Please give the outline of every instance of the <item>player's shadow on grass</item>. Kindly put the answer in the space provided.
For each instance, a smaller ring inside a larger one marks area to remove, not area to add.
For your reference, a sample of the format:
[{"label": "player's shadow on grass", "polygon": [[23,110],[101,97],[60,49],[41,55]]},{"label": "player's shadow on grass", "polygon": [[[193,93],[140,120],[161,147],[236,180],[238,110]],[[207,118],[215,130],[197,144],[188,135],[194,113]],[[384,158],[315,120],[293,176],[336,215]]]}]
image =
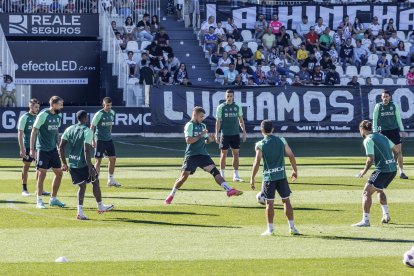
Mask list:
[{"label": "player's shadow on grass", "polygon": [[115,209],[110,212],[115,213],[131,213],[148,214],[167,215],[188,215],[207,216],[218,216],[220,215],[215,214],[197,213],[193,212],[189,212],[169,211],[158,211],[138,210],[121,210]]},{"label": "player's shadow on grass", "polygon": [[132,223],[141,224],[158,225],[173,226],[192,227],[213,228],[226,228],[231,229],[240,228],[242,227],[233,226],[229,226],[209,225],[196,224],[178,223],[167,222],[157,221],[141,220],[137,220],[125,218],[116,218],[112,219],[104,220],[106,221],[121,222]]},{"label": "player's shadow on grass", "polygon": [[335,183],[298,183],[300,182],[293,184],[295,185],[314,186],[334,186],[355,187],[361,187],[361,185],[359,184],[353,184]]},{"label": "player's shadow on grass", "polygon": [[[202,204],[182,203],[177,203],[174,205],[192,205],[206,207],[230,208],[239,209],[258,209],[262,210],[266,207],[264,205],[252,206],[242,206],[212,205]],[[317,211],[338,212],[343,212],[343,210],[335,209],[323,209],[319,208],[303,207],[294,207],[295,212],[296,211]],[[274,208],[276,210],[283,210],[283,206],[279,205],[275,205]]]},{"label": "player's shadow on grass", "polygon": [[[122,189],[126,189],[143,190],[149,190],[166,191],[171,191],[171,188],[153,187],[125,187]],[[180,191],[187,191],[204,192],[211,192],[220,191],[222,190],[214,189],[200,189],[184,188],[180,188]]]},{"label": "player's shadow on grass", "polygon": [[[131,197],[113,196],[102,196],[102,198],[107,199],[113,199],[130,200],[149,200],[164,201],[164,199],[159,199],[144,197]],[[94,196],[88,195],[89,196],[85,196],[85,198],[95,199]],[[77,198],[77,196],[63,196],[68,198],[72,197],[73,198]]]},{"label": "player's shadow on grass", "polygon": [[357,237],[353,237],[335,236],[320,236],[319,238],[327,240],[336,240],[355,241],[362,241],[371,242],[390,243],[414,243],[414,240],[400,239],[395,239],[379,238],[375,238]]},{"label": "player's shadow on grass", "polygon": [[0,200],[0,204],[29,204],[26,202],[22,201],[6,200]]}]

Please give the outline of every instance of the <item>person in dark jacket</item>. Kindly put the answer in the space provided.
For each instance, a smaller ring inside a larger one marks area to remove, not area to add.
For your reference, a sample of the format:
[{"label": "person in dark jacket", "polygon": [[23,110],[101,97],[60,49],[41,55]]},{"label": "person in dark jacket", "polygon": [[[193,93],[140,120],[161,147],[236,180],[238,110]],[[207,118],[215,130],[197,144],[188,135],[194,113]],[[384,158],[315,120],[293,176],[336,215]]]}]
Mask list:
[{"label": "person in dark jacket", "polygon": [[333,65],[329,68],[328,74],[327,72],[325,79],[325,84],[328,85],[333,85],[340,84],[340,77],[338,72],[336,72],[336,67],[337,66]]}]

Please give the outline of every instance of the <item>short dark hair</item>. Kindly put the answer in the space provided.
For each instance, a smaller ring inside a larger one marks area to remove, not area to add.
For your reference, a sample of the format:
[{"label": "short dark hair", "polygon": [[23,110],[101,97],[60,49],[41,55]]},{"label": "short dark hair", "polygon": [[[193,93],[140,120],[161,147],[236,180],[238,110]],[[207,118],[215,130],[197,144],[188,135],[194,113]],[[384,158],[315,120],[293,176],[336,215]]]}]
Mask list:
[{"label": "short dark hair", "polygon": [[57,96],[52,96],[49,101],[50,104],[55,104],[61,101],[63,101],[63,99],[61,97]]},{"label": "short dark hair", "polygon": [[234,96],[234,91],[232,89],[228,89],[227,91],[226,89],[226,93],[233,94]]},{"label": "short dark hair", "polygon": [[105,97],[104,99],[103,97],[103,102],[106,103],[112,103],[112,99],[109,97]]},{"label": "short dark hair", "polygon": [[193,110],[193,112],[197,113],[196,114],[200,113],[204,113],[205,114],[206,113],[204,109],[203,108],[199,106],[195,106]]},{"label": "short dark hair", "polygon": [[273,129],[273,124],[271,120],[263,120],[261,123],[261,129],[266,133],[271,133]]},{"label": "short dark hair", "polygon": [[133,56],[134,52],[133,51],[129,51],[128,50],[127,55],[132,54]]},{"label": "short dark hair", "polygon": [[77,112],[76,115],[78,121],[80,122],[84,120],[87,116],[87,112],[85,110],[81,110]]},{"label": "short dark hair", "polygon": [[372,123],[368,120],[364,120],[359,124],[359,128],[361,128],[368,131],[372,131]]},{"label": "short dark hair", "polygon": [[382,93],[384,94],[388,94],[390,96],[391,95],[389,90],[384,89]]},{"label": "short dark hair", "polygon": [[30,105],[35,104],[40,104],[39,100],[35,98],[31,98],[33,99],[30,99],[29,104],[32,104]]}]

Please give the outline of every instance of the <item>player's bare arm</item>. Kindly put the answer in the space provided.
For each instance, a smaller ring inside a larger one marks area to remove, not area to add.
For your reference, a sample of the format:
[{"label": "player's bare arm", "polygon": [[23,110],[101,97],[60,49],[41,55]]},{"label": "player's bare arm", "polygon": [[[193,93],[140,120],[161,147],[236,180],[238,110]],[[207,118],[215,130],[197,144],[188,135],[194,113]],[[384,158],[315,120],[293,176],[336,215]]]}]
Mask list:
[{"label": "player's bare arm", "polygon": [[26,155],[26,150],[23,143],[23,132],[22,130],[18,130],[18,142],[20,150],[20,155],[23,159]]},{"label": "player's bare arm", "polygon": [[96,148],[96,142],[95,138],[96,126],[91,125],[91,127],[90,127],[92,131],[93,134],[92,139],[92,147],[95,148]]},{"label": "player's bare arm", "polygon": [[244,120],[242,116],[240,116],[239,119],[239,124],[242,131],[242,139],[243,143],[246,142],[246,138],[247,136],[245,126]]},{"label": "player's bare arm", "polygon": [[375,160],[374,161],[374,157],[373,155],[369,155],[367,158],[365,166],[365,168],[359,173],[359,177],[363,177],[368,171],[374,162]]},{"label": "player's bare arm", "polygon": [[220,144],[218,143],[220,143],[220,139],[219,135],[221,126],[221,121],[218,117],[216,120],[215,129],[215,139],[216,143]]},{"label": "player's bare arm", "polygon": [[287,143],[285,145],[285,152],[286,156],[288,156],[292,169],[292,172],[291,177],[292,181],[295,181],[298,177],[297,168],[297,164],[295,156],[293,152]]},{"label": "player's bare arm", "polygon": [[31,134],[30,141],[30,155],[32,158],[36,158],[35,142],[36,142],[37,135],[39,130],[37,128],[33,127]]},{"label": "player's bare arm", "polygon": [[67,141],[63,139],[62,139],[59,146],[59,153],[62,164],[62,171],[68,171],[68,167],[65,155],[65,147],[67,143]]},{"label": "player's bare arm", "polygon": [[256,147],[256,153],[255,158],[252,169],[252,173],[250,181],[250,186],[253,191],[255,188],[255,177],[257,174],[259,170],[262,157],[262,153],[260,149]]},{"label": "player's bare arm", "polygon": [[88,166],[89,174],[93,182],[94,181],[96,180],[98,176],[93,164],[91,160],[91,151],[93,151],[93,149],[92,145],[85,143],[84,146],[84,153],[86,162]]}]

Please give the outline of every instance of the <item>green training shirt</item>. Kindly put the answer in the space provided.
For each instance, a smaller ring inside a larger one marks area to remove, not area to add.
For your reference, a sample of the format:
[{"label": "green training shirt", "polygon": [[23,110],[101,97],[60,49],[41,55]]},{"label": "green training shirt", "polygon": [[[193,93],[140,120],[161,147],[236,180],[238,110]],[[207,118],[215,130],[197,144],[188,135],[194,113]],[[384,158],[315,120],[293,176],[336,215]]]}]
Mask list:
[{"label": "green training shirt", "polygon": [[366,156],[372,155],[374,156],[376,169],[382,172],[393,172],[397,170],[396,163],[392,153],[392,149],[394,145],[388,138],[381,134],[377,133],[372,133],[365,138],[363,143],[366,151]]},{"label": "green training shirt", "polygon": [[256,143],[256,147],[262,151],[263,165],[263,181],[274,181],[286,178],[285,165],[285,159],[284,161],[285,153],[285,144],[287,143],[285,139],[281,137],[277,137],[273,135],[265,136],[264,139]]},{"label": "green training shirt", "polygon": [[59,132],[59,128],[61,124],[62,114],[52,114],[49,109],[45,109],[40,112],[36,118],[33,127],[39,129],[36,143],[36,149],[43,151],[49,151],[53,150],[57,148],[57,142],[58,144],[57,137]]},{"label": "green training shirt", "polygon": [[87,163],[85,158],[84,149],[84,144],[88,144],[91,145],[92,141],[92,137],[93,135],[92,130],[85,125],[80,124],[76,124],[71,126],[66,129],[62,137],[62,139],[67,141],[70,146],[69,159],[69,168],[83,168],[87,166]]},{"label": "green training shirt", "polygon": [[104,141],[108,141],[112,140],[111,133],[111,128],[113,123],[115,119],[115,113],[112,109],[108,112],[107,112],[102,109],[101,110],[97,112],[94,116],[92,120],[92,126],[96,127],[95,134],[97,140]]},{"label": "green training shirt", "polygon": [[391,101],[387,106],[381,102],[377,103],[374,109],[373,120],[373,128],[374,132],[382,131],[387,130],[399,129],[400,131],[404,131],[404,128],[400,114],[399,108]]},{"label": "green training shirt", "polygon": [[[185,157],[197,155],[209,155],[207,151],[205,141],[208,137],[207,133],[203,138],[200,139],[196,142],[191,144],[187,144],[187,146],[185,152]],[[201,123],[198,123],[191,121],[185,125],[184,131],[185,137],[195,137],[199,135],[202,131],[206,129],[206,125]]]},{"label": "green training shirt", "polygon": [[224,102],[217,107],[216,115],[216,119],[221,121],[221,129],[222,135],[228,136],[235,135],[239,135],[240,131],[239,126],[239,117],[243,117],[243,112],[241,106],[238,104],[234,102],[233,103],[229,105]]},{"label": "green training shirt", "polygon": [[30,138],[33,125],[36,119],[36,115],[33,115],[28,112],[27,112],[20,117],[18,123],[18,130],[21,130],[23,133],[23,143],[25,148],[30,148]]}]

